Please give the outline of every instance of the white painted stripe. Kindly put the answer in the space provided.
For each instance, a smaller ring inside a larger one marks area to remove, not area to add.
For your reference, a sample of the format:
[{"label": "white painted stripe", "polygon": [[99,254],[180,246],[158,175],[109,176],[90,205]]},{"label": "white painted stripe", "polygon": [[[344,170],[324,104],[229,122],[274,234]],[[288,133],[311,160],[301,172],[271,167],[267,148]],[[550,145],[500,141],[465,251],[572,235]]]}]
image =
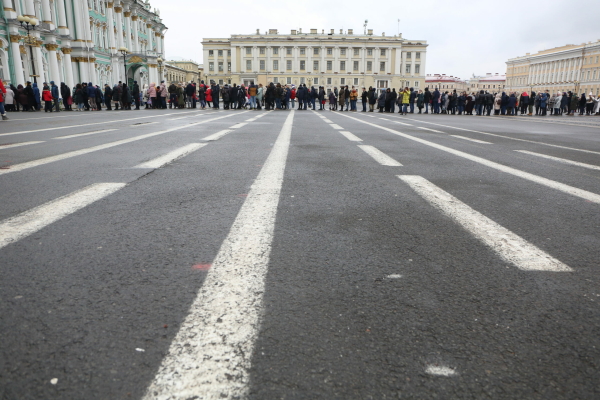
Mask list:
[{"label": "white painted stripe", "polygon": [[246,122],[252,122],[256,120],[258,118],[254,117],[256,118],[251,118],[244,121]]},{"label": "white painted stripe", "polygon": [[426,368],[425,372],[428,374],[440,376],[445,376],[447,377],[455,375],[456,373],[454,369],[448,367],[435,365],[430,365]]},{"label": "white painted stripe", "polygon": [[[141,127],[147,125],[160,123],[157,121],[153,121],[155,122],[147,122],[131,124],[130,126],[137,127]],[[185,118],[187,118],[186,116]]]},{"label": "white painted stripe", "polygon": [[415,120],[411,119],[411,120],[420,122],[449,128],[459,130],[470,132],[478,133],[491,136],[503,138],[511,140],[537,144],[546,146],[566,149],[576,151],[589,153],[596,154],[600,154],[600,151],[595,151],[575,148],[564,146],[551,144],[547,143],[524,139],[516,138],[508,136],[479,131],[451,126],[429,122],[419,120]]},{"label": "white painted stripe", "polygon": [[217,140],[222,137],[231,132],[233,131],[229,130],[222,130],[218,132],[208,136],[200,140],[210,141],[214,141]]},{"label": "white painted stripe", "polygon": [[236,129],[244,127],[244,126],[248,124],[244,122],[243,123],[239,123],[233,126],[229,127],[229,129]]},{"label": "white painted stripe", "polygon": [[351,141],[361,141],[363,140],[359,138],[353,134],[347,131],[339,131],[339,133],[340,133],[344,136]]},{"label": "white painted stripe", "polygon": [[156,158],[147,162],[141,163],[134,168],[149,168],[156,169],[166,165],[195,151],[207,145],[207,143],[193,143],[172,151],[162,156]]},{"label": "white painted stripe", "polygon": [[[73,128],[85,126],[85,127],[95,125],[103,125],[111,123],[115,123],[128,121],[151,118],[164,117],[171,114],[159,114],[157,115],[148,115],[141,117],[121,119],[94,123],[88,123],[77,125],[71,125],[58,127],[46,128],[32,130],[13,132],[0,134],[2,136],[21,134],[27,133],[57,130],[71,129]],[[192,112],[198,112],[196,111],[189,111]]]},{"label": "white painted stripe", "polygon": [[339,130],[343,129],[342,127],[336,124],[330,124],[330,126],[334,129],[339,129]]},{"label": "white painted stripe", "polygon": [[53,138],[53,139],[58,140],[84,136],[91,135],[99,133],[104,133],[118,130],[116,129],[106,129],[104,130],[100,130],[83,133],[64,136],[58,137]]},{"label": "white painted stripe", "polygon": [[29,145],[37,144],[42,143],[46,143],[43,141],[28,141],[30,142],[25,142],[12,144],[6,145],[0,145],[0,150],[1,150],[18,147]]},{"label": "white painted stripe", "polygon": [[185,128],[189,127],[191,125],[196,125],[220,119],[229,117],[234,114],[229,114],[224,116],[210,119],[183,126],[171,128],[166,130],[145,134],[130,138],[108,143],[87,148],[73,151],[61,154],[10,166],[9,169],[0,169],[0,175],[24,170],[30,168],[46,164],[97,151],[106,149],[120,145],[129,143]]},{"label": "white painted stripe", "polygon": [[34,233],[56,221],[83,208],[88,205],[102,198],[111,194],[125,186],[125,183],[98,183],[67,195],[3,221],[0,224],[0,249]]},{"label": "white painted stripe", "polygon": [[600,204],[600,195],[564,184],[526,172],[510,167],[482,158],[419,138],[388,128],[356,118],[349,116],[345,117],[382,129],[397,135],[423,144],[478,163],[503,172],[534,182],[556,190],[588,200],[595,203]]},{"label": "white painted stripe", "polygon": [[398,274],[393,274],[386,276],[386,278],[391,279],[398,279],[402,278],[402,275]]},{"label": "white painted stripe", "polygon": [[358,145],[359,149],[360,148],[373,158],[376,161],[382,165],[387,166],[403,166],[400,163],[374,147],[369,145]]},{"label": "white painted stripe", "polygon": [[437,130],[436,130],[428,128],[422,127],[418,127],[419,129],[426,130],[438,133],[445,133]]},{"label": "white painted stripe", "polygon": [[514,150],[518,152],[531,155],[548,159],[562,163],[581,167],[596,170],[600,170],[600,166],[584,163],[574,161],[547,155],[528,151],[524,150]]},{"label": "white painted stripe", "polygon": [[264,164],[216,257],[193,303],[155,377],[145,393],[144,400],[199,398],[203,399],[236,398],[245,398],[247,394],[252,356],[263,312],[263,295],[273,237],[276,215],[290,142],[294,112],[291,110],[269,156]]},{"label": "white painted stripe", "polygon": [[334,123],[332,121],[328,119],[323,117],[323,121],[330,124]]},{"label": "white painted stripe", "polygon": [[514,233],[491,220],[427,180],[420,176],[400,175],[397,176],[434,207],[452,219],[497,254],[505,261],[523,270],[535,271],[571,272],[572,269]]},{"label": "white painted stripe", "polygon": [[492,144],[492,143],[471,138],[458,135],[450,135],[450,136],[461,139],[478,143],[485,144]]},{"label": "white painted stripe", "polygon": [[392,121],[394,122],[402,125],[409,126],[414,126],[411,124],[404,123],[397,121]]}]

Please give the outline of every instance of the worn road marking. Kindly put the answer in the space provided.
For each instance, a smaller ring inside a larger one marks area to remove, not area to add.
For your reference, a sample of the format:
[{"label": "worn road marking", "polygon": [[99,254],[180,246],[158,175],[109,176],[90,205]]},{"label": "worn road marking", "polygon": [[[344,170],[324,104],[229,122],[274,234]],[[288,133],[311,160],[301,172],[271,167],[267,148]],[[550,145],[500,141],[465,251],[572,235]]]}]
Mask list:
[{"label": "worn road marking", "polygon": [[471,138],[458,135],[450,135],[450,136],[461,139],[478,143],[485,144],[492,144],[492,143],[480,140],[474,139]]},{"label": "worn road marking", "polygon": [[424,127],[418,127],[419,129],[431,131],[437,133],[445,133],[443,132],[436,130]]},{"label": "worn road marking", "polygon": [[578,162],[566,159],[556,157],[538,153],[528,151],[524,150],[514,150],[518,152],[535,156],[548,159],[562,163],[581,167],[596,170],[600,170],[600,166]]},{"label": "worn road marking", "polygon": [[4,145],[0,145],[0,150],[1,150],[18,147],[29,145],[37,144],[42,143],[46,143],[43,141],[28,141],[30,142],[25,142],[12,144]]},{"label": "worn road marking", "polygon": [[[61,130],[74,128],[78,127],[105,124],[122,122],[143,119],[163,117],[173,114],[160,114],[158,115],[148,115],[141,117],[130,118],[114,120],[99,122],[82,124],[78,125],[71,125],[58,127],[46,128],[32,130],[22,131],[0,134],[2,136],[21,134],[34,132],[38,132],[56,130]],[[197,112],[199,111],[182,112],[181,114],[188,113]]]},{"label": "worn road marking", "polygon": [[334,122],[324,117],[322,117],[323,121],[330,124],[334,124],[332,123]]},{"label": "worn road marking", "polygon": [[382,165],[387,166],[402,166],[402,164],[395,160],[378,149],[372,146],[368,145],[358,145],[359,149],[360,148],[373,158],[376,161]]},{"label": "worn road marking", "polygon": [[241,122],[243,123],[239,123],[233,126],[229,127],[229,129],[236,129],[244,127],[244,126],[248,124],[245,122]]},{"label": "worn road marking", "polygon": [[347,131],[339,131],[340,135],[341,134],[351,141],[361,141],[363,140],[359,138],[353,134]]},{"label": "worn road marking", "polygon": [[330,124],[330,125],[333,129],[337,129],[339,130],[343,129],[342,127],[337,124]]},{"label": "worn road marking", "polygon": [[456,198],[422,177],[409,175],[397,176],[434,207],[452,219],[502,258],[506,262],[514,265],[521,270],[536,271],[571,272],[571,268],[520,237],[514,233],[481,214]]},{"label": "worn road marking", "polygon": [[228,129],[226,130],[222,130],[206,137],[201,139],[202,140],[209,141],[213,141],[217,140],[222,137],[231,132],[233,131]]},{"label": "worn road marking", "polygon": [[207,145],[207,143],[192,143],[170,152],[164,155],[138,165],[134,168],[151,168],[156,169],[168,164],[193,152]]},{"label": "worn road marking", "polygon": [[589,201],[595,203],[600,204],[600,195],[595,193],[583,190],[526,172],[510,167],[479,157],[422,139],[410,135],[382,126],[349,116],[344,116],[368,125],[373,126],[397,135],[420,143],[481,164],[486,166],[545,186]]},{"label": "worn road marking", "polygon": [[273,237],[276,215],[290,143],[294,111],[290,111],[271,152],[253,185],[214,261],[189,311],[160,366],[158,373],[148,388],[144,399],[238,399],[246,396],[253,351],[263,312],[263,294]]},{"label": "worn road marking", "polygon": [[106,149],[120,145],[129,143],[174,131],[187,128],[191,125],[197,125],[228,117],[234,114],[231,114],[198,122],[188,125],[176,127],[161,131],[141,135],[130,138],[104,144],[65,153],[10,166],[9,169],[0,169],[0,175],[24,170],[30,168],[66,159],[73,157],[90,153],[97,151]]},{"label": "worn road marking", "polygon": [[124,187],[126,183],[98,183],[85,188],[20,214],[16,216],[0,222],[0,248],[17,241],[34,233],[56,221],[83,208],[84,207]]},{"label": "worn road marking", "polygon": [[456,373],[454,369],[448,367],[442,366],[432,365],[428,365],[425,371],[428,374],[440,376],[445,376],[447,377],[455,375]]},{"label": "worn road marking", "polygon": [[105,130],[100,130],[83,133],[57,137],[56,137],[52,139],[59,140],[66,139],[84,136],[91,135],[99,133],[104,133],[118,130],[116,129],[103,129]]}]

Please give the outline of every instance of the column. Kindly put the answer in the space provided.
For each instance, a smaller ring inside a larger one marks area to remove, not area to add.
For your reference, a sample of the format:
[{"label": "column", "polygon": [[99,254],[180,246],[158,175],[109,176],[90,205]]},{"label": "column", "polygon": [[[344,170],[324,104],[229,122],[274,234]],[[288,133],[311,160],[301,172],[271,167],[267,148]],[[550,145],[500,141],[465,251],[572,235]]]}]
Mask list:
[{"label": "column", "polygon": [[165,53],[164,36],[164,34],[161,34],[160,39],[161,45],[161,49],[163,57],[164,57]]},{"label": "column", "polygon": [[[364,74],[365,79],[368,73],[368,72],[366,69],[366,49],[367,48],[363,47],[361,49],[361,67]],[[364,84],[362,85],[366,85],[366,83],[362,83]],[[365,81],[366,82],[366,78]]]},{"label": "column", "polygon": [[123,32],[122,13],[122,8],[120,7],[115,6],[114,9],[115,14],[116,12],[116,36],[117,36],[115,44],[117,48],[124,47],[122,32]]},{"label": "column", "polygon": [[[306,73],[309,77],[313,72],[312,58],[313,54],[313,47],[309,46],[307,47],[306,48],[306,59],[307,57],[306,65],[306,69],[304,73]],[[308,83],[312,83],[312,81]]]},{"label": "column", "polygon": [[115,37],[114,30],[114,24],[113,3],[108,1],[106,12],[107,18],[109,47],[111,55],[116,53]]},{"label": "column", "polygon": [[[379,63],[380,52],[380,48],[379,47],[375,47],[373,50],[374,57],[373,64],[373,72],[379,75],[381,74]],[[375,81],[375,85],[377,84]]]},{"label": "column", "polygon": [[160,82],[157,69],[157,64],[148,64],[149,70],[150,83],[151,82],[156,83],[157,85],[157,87],[160,83]]},{"label": "column", "polygon": [[[231,48],[231,74],[234,74],[238,72],[237,69],[237,46],[232,45]],[[218,73],[218,59],[215,59],[215,72]],[[224,72],[227,72],[226,57],[224,57]],[[224,51],[224,55],[226,56],[226,50],[222,50]],[[215,54],[219,54],[216,52],[215,50]]]},{"label": "column", "polygon": [[395,57],[394,75],[402,75],[403,73],[403,62],[402,62],[405,57],[405,53],[400,49],[402,48],[396,48]]},{"label": "column", "polygon": [[148,43],[148,51],[153,51],[153,40],[154,42],[153,35],[153,31],[151,28],[152,24],[148,23],[146,25],[146,32]]},{"label": "column", "polygon": [[267,75],[267,84],[269,84],[268,75],[269,71],[271,71],[271,66],[272,68],[271,62],[272,64],[271,57],[272,47],[268,46],[267,45],[265,50],[266,52],[266,67],[265,71]]},{"label": "column", "polygon": [[20,85],[18,84],[24,85],[25,83],[24,72],[22,66],[22,61],[19,43],[19,35],[11,35],[10,37],[11,45],[13,66],[16,82],[15,86]]},{"label": "column", "polygon": [[38,84],[41,83],[40,80],[43,82],[46,79],[44,75],[43,63],[42,58],[43,56],[41,51],[40,42],[38,42],[33,48],[35,67],[36,71],[36,75],[38,75]]},{"label": "column", "polygon": [[60,79],[59,70],[56,49],[57,51],[58,45],[56,44],[45,44],[45,46],[48,51],[49,73],[49,80],[54,81],[59,85]]},{"label": "column", "polygon": [[[253,62],[253,71],[251,72],[258,71],[259,71],[259,64],[258,57],[259,51],[258,46],[253,46],[252,50]],[[257,84],[258,84],[258,82],[254,82]],[[256,80],[258,79],[256,76]]]},{"label": "column", "polygon": [[136,15],[131,16],[132,22],[132,27],[134,35],[134,41],[133,48],[135,52],[140,52],[139,39],[138,35],[139,27],[138,16]]},{"label": "column", "polygon": [[42,0],[42,4],[43,20],[44,23],[48,23],[50,26],[50,30],[54,30],[55,26],[55,22],[52,18],[52,15],[50,5],[50,1],[48,0]]},{"label": "column", "polygon": [[5,17],[8,19],[13,19],[17,17],[16,9],[12,8],[13,7],[12,2],[11,0],[3,0],[3,5]]},{"label": "column", "polygon": [[[386,56],[387,54],[386,70],[386,74],[388,74],[392,72],[392,49],[393,49],[392,47],[388,47]],[[391,85],[391,82],[390,83]]]},{"label": "column", "polygon": [[335,46],[333,50],[334,59],[333,62],[333,72],[339,74],[340,70],[340,51],[339,46]]},{"label": "column", "polygon": [[134,47],[132,46],[131,39],[131,12],[129,11],[125,11],[123,12],[125,27],[125,43],[126,43],[125,47],[127,47],[130,51],[134,51]]},{"label": "column", "polygon": [[86,57],[77,57],[74,59],[78,62],[79,72],[80,82],[89,82],[90,80],[89,74],[88,72],[89,66]]},{"label": "column", "polygon": [[279,48],[279,71],[276,72],[285,71],[286,71],[285,68],[286,68],[285,61],[285,55],[286,50],[285,47],[281,46]]},{"label": "column", "polygon": [[26,14],[25,15],[29,17],[35,17],[37,18],[35,14],[35,8],[34,1],[32,0],[25,0],[25,10]]},{"label": "column", "polygon": [[154,32],[156,45],[156,52],[159,54],[163,53],[162,52],[162,50],[160,38],[160,33],[158,32]]},{"label": "column", "polygon": [[[319,67],[320,67],[318,72],[320,73],[322,71],[327,73],[326,64],[326,59],[325,61],[326,53],[326,48],[325,46],[321,46],[320,49],[320,63]],[[326,80],[322,85],[325,86],[326,84]],[[320,76],[325,77],[322,73]]]},{"label": "column", "polygon": [[71,48],[64,48],[63,46],[62,51],[64,58],[63,62],[65,67],[65,78],[66,82],[65,82],[71,89],[74,85],[73,72],[73,66],[71,58],[71,54],[72,50]]},{"label": "column", "polygon": [[[85,21],[82,16],[82,12],[81,7],[79,3],[75,3],[73,8],[74,12],[74,19],[76,31],[76,36],[77,41],[81,42],[86,40],[86,36],[85,31],[90,30],[87,26],[88,22],[86,17]],[[87,9],[87,4],[86,7]]]},{"label": "column", "polygon": [[69,35],[69,31],[68,27],[66,14],[65,9],[65,5],[64,0],[54,0],[57,2],[58,14],[58,26],[59,34],[62,35]]}]

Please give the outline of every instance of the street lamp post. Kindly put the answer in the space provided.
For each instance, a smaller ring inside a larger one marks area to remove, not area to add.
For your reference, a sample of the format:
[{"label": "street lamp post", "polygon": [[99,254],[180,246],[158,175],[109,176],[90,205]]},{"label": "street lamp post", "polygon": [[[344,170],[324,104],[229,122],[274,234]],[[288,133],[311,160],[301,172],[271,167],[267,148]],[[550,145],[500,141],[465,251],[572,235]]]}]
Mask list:
[{"label": "street lamp post", "polygon": [[159,77],[159,81],[161,81],[163,80],[162,71],[162,64],[164,60],[160,57],[157,59],[158,67]]},{"label": "street lamp post", "polygon": [[125,71],[124,79],[124,83],[127,84],[128,84],[127,77],[126,58],[126,57],[129,52],[129,50],[128,49],[124,47],[121,47],[117,50],[123,55],[124,59],[124,73]]},{"label": "street lamp post", "polygon": [[33,42],[35,39],[30,36],[30,31],[35,29],[35,26],[40,22],[35,18],[31,18],[20,14],[17,18],[21,25],[27,32],[27,39],[26,43],[30,45],[30,50],[32,66],[32,76],[34,80],[34,83],[37,83],[37,76],[35,70],[35,62],[33,52]]}]

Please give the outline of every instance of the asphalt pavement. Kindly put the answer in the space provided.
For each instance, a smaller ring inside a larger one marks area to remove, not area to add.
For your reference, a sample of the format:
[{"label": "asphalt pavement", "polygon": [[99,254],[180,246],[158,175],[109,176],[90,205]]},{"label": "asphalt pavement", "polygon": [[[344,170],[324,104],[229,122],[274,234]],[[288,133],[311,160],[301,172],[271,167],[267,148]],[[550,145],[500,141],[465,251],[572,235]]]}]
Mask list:
[{"label": "asphalt pavement", "polygon": [[0,399],[599,399],[600,390],[600,117],[498,117],[317,111],[185,110],[13,113],[0,126]]}]

